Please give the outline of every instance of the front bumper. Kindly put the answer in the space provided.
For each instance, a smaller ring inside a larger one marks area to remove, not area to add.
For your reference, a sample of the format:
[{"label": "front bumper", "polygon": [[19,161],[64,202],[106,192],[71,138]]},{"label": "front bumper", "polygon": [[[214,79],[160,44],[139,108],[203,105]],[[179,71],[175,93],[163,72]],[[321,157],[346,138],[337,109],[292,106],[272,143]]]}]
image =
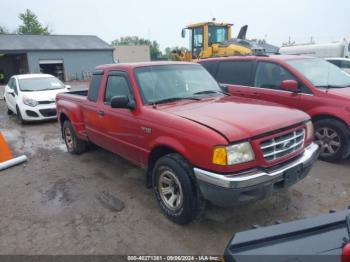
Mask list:
[{"label": "front bumper", "polygon": [[31,107],[26,105],[22,105],[20,108],[21,113],[23,120],[28,121],[36,121],[53,119],[57,118],[56,106],[55,102],[51,104],[45,105],[39,105],[35,107]]},{"label": "front bumper", "polygon": [[264,198],[273,192],[290,186],[306,177],[310,170],[313,164],[317,160],[319,153],[319,146],[314,143],[305,148],[303,154],[293,160],[273,168],[269,168],[268,170],[255,170],[247,172],[243,174],[232,174],[224,175],[211,172],[197,168],[194,168],[194,173],[201,192],[204,198],[216,205],[223,206],[228,206],[247,201]]}]

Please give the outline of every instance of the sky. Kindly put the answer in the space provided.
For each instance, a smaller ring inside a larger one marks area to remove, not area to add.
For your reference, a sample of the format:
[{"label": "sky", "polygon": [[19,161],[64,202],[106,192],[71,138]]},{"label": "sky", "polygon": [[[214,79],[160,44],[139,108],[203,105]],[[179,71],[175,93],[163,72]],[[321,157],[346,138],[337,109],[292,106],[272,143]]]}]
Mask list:
[{"label": "sky", "polygon": [[236,37],[242,25],[249,24],[247,38],[266,39],[269,43],[279,46],[290,39],[299,43],[309,42],[312,37],[317,43],[324,43],[341,40],[345,37],[350,41],[350,0],[296,0],[292,1],[282,0],[230,0],[212,1],[204,0],[200,1],[180,0],[175,1],[157,0],[129,0],[125,1],[100,0],[96,1],[82,0],[12,0],[10,1],[2,1],[1,5],[0,25],[5,27],[12,31],[16,29],[20,23],[18,14],[24,12],[27,8],[33,11],[38,17],[41,23],[49,26],[53,34],[80,34],[96,35],[109,43],[116,38],[133,35],[157,41],[162,49],[166,47],[183,46],[188,47],[190,40],[181,38],[181,29],[191,23],[209,21],[215,17],[218,22],[234,23],[233,32]]}]

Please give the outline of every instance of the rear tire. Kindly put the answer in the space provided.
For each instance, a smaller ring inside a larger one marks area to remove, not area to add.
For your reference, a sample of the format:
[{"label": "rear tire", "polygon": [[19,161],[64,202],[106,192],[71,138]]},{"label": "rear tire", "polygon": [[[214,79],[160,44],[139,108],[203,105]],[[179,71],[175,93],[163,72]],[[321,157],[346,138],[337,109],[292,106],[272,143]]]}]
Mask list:
[{"label": "rear tire", "polygon": [[87,143],[77,137],[73,127],[70,121],[66,120],[63,124],[62,129],[62,135],[66,145],[67,149],[68,152],[72,154],[81,154],[87,151]]},{"label": "rear tire", "polygon": [[156,163],[153,170],[152,181],[153,188],[160,207],[167,218],[178,224],[188,224],[198,216],[205,207],[205,202],[200,195],[199,191],[195,183],[192,169],[186,160],[181,155],[174,153],[161,157]]},{"label": "rear tire", "polygon": [[350,133],[348,127],[338,120],[334,119],[322,119],[314,122],[315,130],[315,142],[320,145],[321,151],[320,155],[320,159],[329,162],[338,162],[350,155]]}]

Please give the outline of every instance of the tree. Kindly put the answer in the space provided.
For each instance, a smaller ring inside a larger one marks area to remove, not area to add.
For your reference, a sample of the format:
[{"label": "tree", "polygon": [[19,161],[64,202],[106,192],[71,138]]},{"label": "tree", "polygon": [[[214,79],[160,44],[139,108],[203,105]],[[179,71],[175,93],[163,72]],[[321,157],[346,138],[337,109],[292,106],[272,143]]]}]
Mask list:
[{"label": "tree", "polygon": [[0,26],[0,34],[8,34],[9,32],[7,28],[3,26]]},{"label": "tree", "polygon": [[159,49],[159,44],[155,41],[151,41],[147,39],[141,38],[140,38],[137,36],[124,36],[126,37],[121,37],[112,41],[112,45],[148,45],[150,48],[150,52],[151,58],[152,60],[156,60],[160,58],[162,54],[160,50]]},{"label": "tree", "polygon": [[38,20],[38,18],[31,10],[27,9],[24,13],[19,14],[19,17],[23,24],[19,26],[18,30],[17,31],[18,34],[26,34],[45,35],[49,35],[50,33],[48,27],[49,26],[43,27]]}]

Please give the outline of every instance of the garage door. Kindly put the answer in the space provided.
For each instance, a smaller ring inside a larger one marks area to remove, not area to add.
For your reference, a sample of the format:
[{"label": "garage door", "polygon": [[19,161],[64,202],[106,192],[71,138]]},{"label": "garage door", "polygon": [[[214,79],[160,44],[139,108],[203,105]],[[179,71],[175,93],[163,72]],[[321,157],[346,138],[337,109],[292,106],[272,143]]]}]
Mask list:
[{"label": "garage door", "polygon": [[39,60],[39,64],[41,73],[44,73],[53,75],[60,79],[62,81],[66,80],[65,79],[64,68],[64,64],[62,59],[46,59],[44,60]]}]

